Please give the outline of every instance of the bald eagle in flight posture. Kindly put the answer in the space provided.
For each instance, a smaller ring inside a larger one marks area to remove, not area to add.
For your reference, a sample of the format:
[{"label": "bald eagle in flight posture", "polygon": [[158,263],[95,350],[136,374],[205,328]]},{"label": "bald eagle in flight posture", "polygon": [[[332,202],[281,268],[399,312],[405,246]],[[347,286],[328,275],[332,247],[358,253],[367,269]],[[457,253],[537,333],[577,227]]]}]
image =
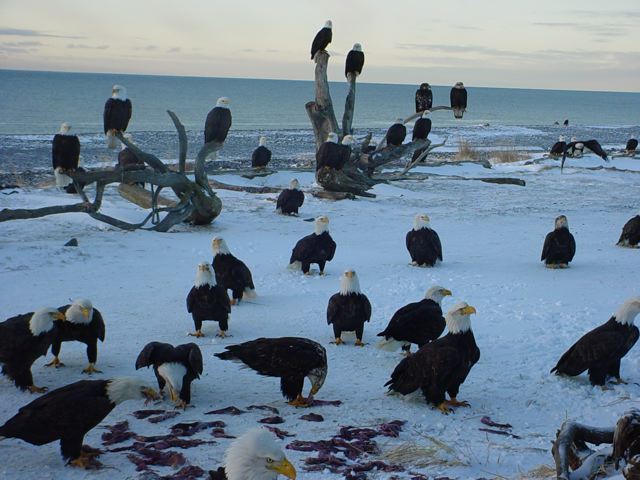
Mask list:
[{"label": "bald eagle in flight posture", "polygon": [[220,237],[215,237],[212,241],[212,247],[214,255],[212,264],[215,274],[216,283],[226,290],[232,290],[232,295],[231,304],[234,305],[244,298],[254,298],[256,294],[251,272],[244,262],[232,255],[224,239]]},{"label": "bald eagle in flight posture", "polygon": [[173,347],[171,344],[159,342],[150,342],[143,349],[137,357],[135,365],[136,370],[145,367],[153,366],[159,389],[161,395],[165,386],[169,389],[170,400],[176,403],[176,407],[185,409],[191,401],[191,384],[193,380],[199,379],[203,372],[203,360],[200,348],[194,342]]},{"label": "bald eagle in flight posture", "polygon": [[17,414],[0,427],[0,438],[18,438],[34,445],[43,445],[59,440],[62,457],[72,466],[86,469],[101,465],[93,458],[95,455],[82,450],[84,435],[97,425],[121,402],[132,399],[150,400],[158,398],[158,394],[139,380],[128,377],[122,377],[109,380],[82,380],[51,391],[19,409]]},{"label": "bald eagle in flight posture", "polygon": [[[312,404],[314,395],[319,391],[325,380],[327,372],[327,360],[325,348],[314,341],[305,338],[293,337],[283,337],[279,338],[261,338],[240,344],[225,347],[227,351],[215,354],[219,359],[241,362],[261,375],[280,378],[281,392],[290,405],[298,407],[307,407]],[[305,377],[311,381],[311,388],[308,398],[303,398],[302,393]]]},{"label": "bald eagle in flight posture", "polygon": [[406,234],[406,247],[410,254],[412,260],[412,264],[418,266],[434,266],[438,260],[443,261],[442,247],[440,239],[436,231],[430,228],[430,218],[425,214],[419,214],[415,216],[413,229]]},{"label": "bald eagle in flight posture", "polygon": [[568,227],[568,221],[565,215],[560,215],[555,220],[555,228],[553,232],[548,233],[545,239],[541,256],[541,261],[544,261],[547,268],[567,268],[574,257],[576,249],[576,245],[575,240]]},{"label": "bald eagle in flight posture", "polygon": [[72,126],[66,122],[61,124],[59,133],[54,136],[52,143],[52,164],[56,181],[56,187],[63,188],[69,193],[77,193],[73,184],[73,180],[65,173],[77,171],[78,167],[80,152],[80,143],[78,137],[70,132]]},{"label": "bald eagle in flight posture", "polygon": [[[472,367],[476,364],[480,357],[480,352],[471,329],[470,315],[476,312],[475,308],[462,302],[453,307],[445,316],[446,325],[449,331],[445,336],[426,344],[414,354],[404,358],[396,367],[392,374],[390,380],[384,385],[389,387],[389,391],[406,395],[420,389],[427,402],[434,405],[444,414],[451,413],[452,407],[469,406],[468,402],[456,400],[460,386],[465,381]],[[451,400],[446,400],[445,392],[449,394]]]},{"label": "bald eagle in flight posture", "polygon": [[304,193],[299,188],[299,183],[297,179],[291,179],[288,189],[284,189],[278,196],[276,207],[276,211],[284,215],[293,215],[297,216],[299,208],[304,204]]},{"label": "bald eagle in flight posture", "polygon": [[305,275],[309,274],[311,263],[319,264],[320,275],[323,275],[326,262],[332,260],[335,254],[336,248],[336,244],[329,233],[329,218],[323,215],[316,218],[314,224],[314,233],[306,236],[299,240],[294,247],[291,254],[289,268],[294,269],[300,268]]},{"label": "bald eagle in flight posture", "polygon": [[351,77],[356,78],[361,74],[365,59],[364,54],[362,50],[361,44],[355,43],[351,51],[347,55],[345,65],[345,76],[349,81]]},{"label": "bald eagle in flight posture", "polygon": [[412,342],[420,348],[425,344],[438,338],[444,330],[446,324],[442,313],[441,304],[443,297],[452,295],[451,290],[438,286],[434,286],[427,291],[425,297],[420,301],[407,304],[395,312],[385,330],[376,335],[383,338],[378,345],[381,349],[390,350],[396,350],[400,345],[405,353],[409,354]]},{"label": "bald eagle in flight posture", "polygon": [[266,142],[267,140],[265,136],[261,136],[259,140],[259,146],[253,151],[252,156],[252,168],[266,168],[269,162],[271,161],[272,153],[266,146]]},{"label": "bald eagle in flight posture", "polygon": [[132,105],[130,100],[128,99],[125,87],[115,84],[112,88],[112,96],[106,102],[104,107],[103,118],[104,131],[106,138],[108,148],[116,148],[117,144],[117,137],[115,137],[115,132],[122,132],[126,131],[129,122],[132,115]]},{"label": "bald eagle in flight posture", "polygon": [[451,90],[450,93],[450,104],[453,111],[455,119],[462,119],[467,107],[467,92],[462,82],[457,82]]},{"label": "bald eagle in flight posture", "polygon": [[630,219],[624,226],[620,237],[617,244],[619,246],[633,248],[638,248],[640,241],[640,213]]},{"label": "bald eagle in flight posture", "polygon": [[432,108],[433,100],[433,96],[431,88],[429,83],[422,83],[418,89],[415,94],[415,105],[416,113],[422,112],[426,110],[430,110]]},{"label": "bald eagle in flight posture", "polygon": [[292,480],[296,479],[296,470],[286,457],[282,449],[275,441],[271,433],[261,428],[253,428],[232,442],[224,457],[225,467],[220,467],[215,471],[210,471],[210,480],[276,480],[280,474]]},{"label": "bald eagle in flight posture", "polygon": [[36,311],[11,317],[0,324],[0,363],[2,367],[2,373],[9,377],[19,389],[27,389],[32,393],[43,393],[47,388],[41,388],[34,385],[30,367],[36,359],[45,355],[54,340],[58,323],[65,320],[65,315],[55,308],[44,308]]},{"label": "bald eagle in flight posture", "polygon": [[212,266],[205,262],[199,263],[194,285],[189,292],[186,301],[188,312],[192,314],[196,332],[188,335],[200,338],[206,336],[202,332],[202,322],[206,320],[218,321],[220,331],[215,335],[219,337],[225,337],[228,329],[228,322],[231,311],[231,304],[226,289],[216,284],[216,279],[212,272]]},{"label": "bald eagle in flight posture", "polygon": [[406,136],[407,131],[402,118],[397,118],[394,124],[389,127],[386,134],[386,139],[387,145],[400,146],[404,140]]},{"label": "bald eagle in flight posture", "polygon": [[364,323],[369,321],[371,317],[372,308],[367,296],[360,291],[359,280],[355,271],[350,269],[345,271],[341,277],[340,291],[330,297],[327,309],[327,323],[333,326],[334,337],[336,346],[344,343],[341,337],[343,331],[354,331],[356,337],[355,346],[362,346],[366,345],[362,342],[364,326]]},{"label": "bald eagle in flight posture", "polygon": [[584,141],[580,141],[573,137],[570,142],[566,144],[561,164],[561,169],[562,171],[567,155],[574,157],[581,157],[583,154],[584,148],[590,149],[593,153],[602,158],[605,162],[609,162],[608,156],[598,141],[594,139]]},{"label": "bald eagle in flight posture", "polygon": [[331,20],[327,20],[323,28],[318,31],[312,43],[311,50],[311,59],[314,59],[318,51],[325,50],[327,46],[331,43],[332,39],[332,24]]},{"label": "bald eagle in flight posture", "polygon": [[100,312],[94,308],[90,300],[82,299],[77,299],[72,304],[59,307],[59,310],[64,313],[67,321],[59,324],[52,345],[51,351],[54,356],[53,360],[45,366],[61,367],[65,365],[59,359],[61,344],[68,341],[78,341],[87,345],[86,353],[89,364],[82,372],[90,375],[94,373],[102,373],[94,367],[97,360],[97,344],[98,340],[104,343],[105,335],[105,326],[103,318]]},{"label": "bald eagle in flight posture", "polygon": [[591,385],[604,386],[608,376],[614,377],[617,383],[623,383],[620,374],[620,364],[622,359],[638,340],[639,330],[634,324],[634,320],[640,311],[640,297],[632,297],[624,302],[607,322],[585,334],[569,349],[562,356],[551,372],[559,375],[578,376],[587,369]]}]

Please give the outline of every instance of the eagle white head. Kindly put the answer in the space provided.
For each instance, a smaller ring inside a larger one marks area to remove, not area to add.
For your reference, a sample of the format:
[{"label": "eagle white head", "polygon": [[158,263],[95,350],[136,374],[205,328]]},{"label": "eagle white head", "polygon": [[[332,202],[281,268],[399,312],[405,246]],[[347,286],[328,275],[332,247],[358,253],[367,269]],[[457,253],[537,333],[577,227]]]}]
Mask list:
[{"label": "eagle white head", "polygon": [[397,117],[394,123],[395,124],[399,124],[403,125],[404,123],[404,122],[403,118]]},{"label": "eagle white head", "polygon": [[338,141],[338,135],[334,132],[330,132],[327,136],[327,137],[326,141],[328,142],[337,143]]},{"label": "eagle white head", "polygon": [[221,97],[219,98],[218,98],[216,103],[216,107],[219,107],[229,109],[230,101],[230,99],[226,97]]},{"label": "eagle white head", "polygon": [[343,273],[341,277],[340,288],[340,295],[347,295],[353,293],[361,293],[360,289],[359,280],[355,270],[349,269]]},{"label": "eagle white head", "polygon": [[276,480],[279,474],[291,479],[296,479],[296,470],[286,457],[282,449],[275,441],[271,433],[261,428],[254,428],[232,442],[224,455],[225,471],[228,480]]},{"label": "eagle white head", "polygon": [[60,127],[60,129],[59,134],[64,135],[68,135],[70,130],[72,128],[70,124],[66,122],[63,122]]},{"label": "eagle white head", "polygon": [[127,92],[125,87],[117,84],[112,86],[112,98],[114,99],[123,100],[123,101],[127,99]]},{"label": "eagle white head", "polygon": [[194,285],[197,288],[206,285],[215,286],[216,284],[215,277],[212,271],[212,266],[207,262],[203,261],[198,265]]},{"label": "eagle white head", "polygon": [[423,228],[428,228],[430,224],[430,219],[428,215],[424,213],[420,213],[422,214],[417,214],[414,218],[413,226],[413,230],[417,231]]},{"label": "eagle white head", "polygon": [[578,137],[572,136],[570,141],[573,142],[577,142],[577,138]]},{"label": "eagle white head", "polygon": [[65,315],[55,308],[46,307],[38,310],[34,312],[29,321],[29,328],[32,335],[36,336],[49,331],[54,327],[54,321],[65,321]]},{"label": "eagle white head", "polygon": [[259,146],[266,146],[267,140],[266,136],[261,136],[259,139]]},{"label": "eagle white head", "polygon": [[360,43],[355,43],[353,46],[353,50],[358,52],[362,52],[362,47]]},{"label": "eagle white head", "polygon": [[353,136],[351,135],[345,135],[342,140],[342,144],[348,146],[350,146],[354,144],[355,142],[355,140]]},{"label": "eagle white head", "polygon": [[86,299],[76,299],[67,310],[65,315],[67,320],[75,324],[87,324],[91,322],[93,318],[93,306],[91,301]]},{"label": "eagle white head", "polygon": [[470,330],[471,326],[470,319],[470,315],[476,313],[476,309],[465,302],[460,302],[447,312],[445,316],[445,321],[449,332],[453,334],[462,333]]},{"label": "eagle white head", "polygon": [[568,229],[568,221],[566,216],[564,215],[559,215],[555,220],[555,229],[566,228]]},{"label": "eagle white head", "polygon": [[316,235],[320,235],[325,232],[328,232],[329,228],[329,220],[328,216],[324,215],[317,217],[314,222],[314,231]]},{"label": "eagle white head", "polygon": [[295,190],[299,189],[299,181],[295,178],[290,180],[289,187],[290,189]]},{"label": "eagle white head", "polygon": [[565,141],[565,137],[562,135],[560,135],[558,139],[559,142],[563,142]]},{"label": "eagle white head", "polygon": [[222,237],[215,237],[212,241],[212,247],[214,254],[214,256],[220,254],[230,254],[230,252],[227,245],[225,241]]},{"label": "eagle white head", "polygon": [[327,20],[324,25],[324,28],[332,29],[332,22],[331,20]]},{"label": "eagle white head", "polygon": [[422,115],[421,118],[429,118],[431,112],[429,110],[425,110]]},{"label": "eagle white head", "polygon": [[426,291],[425,299],[429,299],[434,301],[440,305],[442,300],[445,296],[451,296],[452,292],[448,289],[439,286],[435,286]]},{"label": "eagle white head", "polygon": [[455,87],[455,88],[459,89],[463,89],[464,87],[464,86],[463,82],[456,82]]},{"label": "eagle white head", "polygon": [[634,323],[634,319],[640,312],[640,297],[631,297],[624,302],[617,310],[614,314],[616,321],[622,324],[626,324],[630,325]]},{"label": "eagle white head", "polygon": [[111,379],[107,382],[106,391],[107,396],[111,402],[117,405],[127,400],[138,399],[143,399],[147,402],[160,398],[157,392],[140,379],[133,377],[120,377]]}]

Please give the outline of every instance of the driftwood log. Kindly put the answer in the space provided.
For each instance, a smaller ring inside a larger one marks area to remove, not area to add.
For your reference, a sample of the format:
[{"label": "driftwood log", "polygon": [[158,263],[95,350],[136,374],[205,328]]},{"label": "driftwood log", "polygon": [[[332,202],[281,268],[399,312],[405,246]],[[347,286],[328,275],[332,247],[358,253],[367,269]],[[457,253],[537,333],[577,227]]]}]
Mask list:
[{"label": "driftwood log", "polygon": [[313,128],[317,150],[326,139],[329,133],[333,132],[338,133],[339,131],[337,122],[329,89],[329,85],[327,76],[328,60],[330,55],[324,49],[316,53],[315,60],[316,64],[315,69],[315,100],[307,103],[305,107]]}]

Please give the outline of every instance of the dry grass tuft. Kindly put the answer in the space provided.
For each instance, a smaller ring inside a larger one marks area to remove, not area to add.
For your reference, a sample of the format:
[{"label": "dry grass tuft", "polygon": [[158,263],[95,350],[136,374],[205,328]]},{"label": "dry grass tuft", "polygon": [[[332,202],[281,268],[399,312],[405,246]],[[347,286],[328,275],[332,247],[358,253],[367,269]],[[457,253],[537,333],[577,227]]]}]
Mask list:
[{"label": "dry grass tuft", "polygon": [[547,479],[551,479],[556,478],[556,468],[549,465],[540,465],[535,468],[524,474],[521,474],[518,478],[521,480],[532,480],[536,479],[538,480]]},{"label": "dry grass tuft", "polygon": [[491,152],[489,156],[490,158],[490,162],[495,164],[500,163],[511,163],[525,160],[530,157],[524,153],[518,151],[513,147],[508,147],[503,149]]},{"label": "dry grass tuft", "polygon": [[455,156],[453,160],[480,160],[480,152],[474,149],[468,141],[464,139],[460,139],[458,143],[458,151]]},{"label": "dry grass tuft", "polygon": [[384,453],[383,458],[392,463],[419,468],[423,468],[431,466],[445,466],[450,467],[465,466],[466,464],[457,458],[456,452],[452,447],[437,439],[429,436],[425,436],[433,443],[429,446],[419,445],[413,442],[407,442],[391,449]]}]

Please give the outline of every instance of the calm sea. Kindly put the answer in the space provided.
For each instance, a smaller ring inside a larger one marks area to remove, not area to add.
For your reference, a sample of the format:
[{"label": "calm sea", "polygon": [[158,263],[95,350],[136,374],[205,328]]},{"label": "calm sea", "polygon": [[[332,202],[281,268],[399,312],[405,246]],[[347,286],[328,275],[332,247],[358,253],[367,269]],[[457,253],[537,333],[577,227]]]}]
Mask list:
[{"label": "calm sea", "polygon": [[[50,140],[63,121],[69,122],[80,137],[83,163],[90,166],[114,163],[118,153],[105,149],[102,131],[102,109],[114,83],[125,85],[133,105],[133,114],[128,130],[141,147],[166,160],[176,159],[177,139],[166,109],[174,110],[187,129],[190,147],[189,158],[193,158],[203,140],[202,131],[205,117],[220,95],[231,98],[233,126],[220,158],[220,162],[246,163],[261,134],[267,136],[277,164],[288,165],[308,159],[314,154],[309,122],[303,105],[313,99],[314,87],[312,81],[299,81],[42,72],[0,70],[0,172],[15,172],[50,168]],[[448,136],[452,139],[464,138],[479,147],[496,145],[546,149],[561,134],[599,139],[604,145],[621,146],[631,134],[638,135],[640,120],[640,93],[593,92],[484,88],[468,86],[469,106],[462,121],[454,121],[450,112],[433,113],[433,140]],[[413,113],[416,85],[363,84],[358,84],[354,125],[358,136],[372,131],[379,139],[396,118]],[[346,81],[330,85],[337,116],[341,118],[347,88]],[[447,105],[450,86],[434,86],[434,105]],[[568,129],[554,124],[568,118],[571,124]]]}]

